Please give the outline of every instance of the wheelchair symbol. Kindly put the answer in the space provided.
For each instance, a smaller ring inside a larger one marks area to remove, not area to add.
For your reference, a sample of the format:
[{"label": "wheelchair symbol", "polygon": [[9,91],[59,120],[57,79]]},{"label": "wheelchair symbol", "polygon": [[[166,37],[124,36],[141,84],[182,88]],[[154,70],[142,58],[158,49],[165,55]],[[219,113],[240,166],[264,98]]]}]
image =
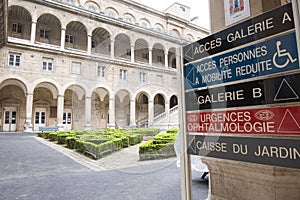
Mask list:
[{"label": "wheelchair symbol", "polygon": [[[277,52],[275,53],[273,57],[273,61],[274,65],[278,68],[282,68],[286,67],[289,63],[289,62],[293,63],[298,60],[297,59],[293,59],[290,53],[285,49],[280,49],[281,41],[277,41],[276,44]],[[278,58],[282,58],[283,57],[287,57],[285,62],[283,64],[279,64],[277,63],[278,59]]]}]

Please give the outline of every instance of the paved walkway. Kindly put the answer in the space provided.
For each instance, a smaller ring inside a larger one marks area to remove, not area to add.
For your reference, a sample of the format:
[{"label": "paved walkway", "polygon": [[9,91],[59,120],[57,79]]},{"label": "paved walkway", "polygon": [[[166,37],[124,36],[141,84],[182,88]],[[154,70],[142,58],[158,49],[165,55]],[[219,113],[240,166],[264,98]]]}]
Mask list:
[{"label": "paved walkway", "polygon": [[79,153],[74,150],[64,147],[55,143],[39,137],[33,136],[36,140],[42,143],[47,145],[52,148],[63,154],[80,164],[87,167],[92,170],[96,171],[113,170],[124,170],[131,167],[139,166],[143,166],[155,163],[161,163],[163,168],[165,162],[169,165],[171,163],[168,161],[172,161],[176,162],[176,158],[172,158],[157,160],[143,161],[139,161],[138,149],[141,144],[136,145],[125,148],[119,151],[115,152],[110,155],[105,156],[105,157],[98,160],[94,160],[87,157]]}]

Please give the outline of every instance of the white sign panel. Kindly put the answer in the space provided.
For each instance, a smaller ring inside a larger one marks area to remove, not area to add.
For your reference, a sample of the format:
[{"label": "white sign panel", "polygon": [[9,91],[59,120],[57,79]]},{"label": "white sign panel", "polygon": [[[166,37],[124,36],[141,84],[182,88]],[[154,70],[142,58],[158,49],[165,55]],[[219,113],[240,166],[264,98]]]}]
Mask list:
[{"label": "white sign panel", "polygon": [[230,25],[241,20],[250,16],[250,9],[249,0],[224,0],[225,21],[226,26]]}]

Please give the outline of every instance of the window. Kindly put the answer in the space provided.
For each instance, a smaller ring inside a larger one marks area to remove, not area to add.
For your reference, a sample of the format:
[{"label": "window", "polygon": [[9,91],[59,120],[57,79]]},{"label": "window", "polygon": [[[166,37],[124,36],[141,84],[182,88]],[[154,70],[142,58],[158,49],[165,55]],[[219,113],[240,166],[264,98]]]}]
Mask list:
[{"label": "window", "polygon": [[140,81],[141,83],[145,83],[146,81],[146,73],[142,72],[140,74]]},{"label": "window", "polygon": [[126,49],[126,55],[130,56],[131,54],[131,50],[130,49]]},{"label": "window", "polygon": [[53,59],[49,58],[43,58],[43,70],[46,71],[53,71]]},{"label": "window", "polygon": [[98,65],[97,76],[102,78],[105,77],[105,73],[106,67],[100,66],[99,66]]},{"label": "window", "polygon": [[128,17],[126,17],[124,21],[130,23],[132,23],[132,19]]},{"label": "window", "polygon": [[184,13],[186,10],[186,8],[182,6],[180,6],[180,8]]},{"label": "window", "polygon": [[22,24],[17,23],[13,23],[12,26],[12,32],[18,33],[22,33],[23,26],[22,25]]},{"label": "window", "polygon": [[162,62],[162,56],[157,56],[157,60],[158,62]]},{"label": "window", "polygon": [[94,6],[89,6],[88,9],[89,11],[96,12],[96,8],[95,10]]},{"label": "window", "polygon": [[148,59],[148,53],[143,53],[143,59]]},{"label": "window", "polygon": [[120,80],[127,80],[127,70],[125,70],[121,69],[120,72]]},{"label": "window", "polygon": [[111,11],[109,12],[108,13],[109,18],[110,17],[115,18],[115,14]]},{"label": "window", "polygon": [[79,75],[81,70],[81,63],[79,62],[72,62],[72,68],[71,66],[72,74],[76,74]]},{"label": "window", "polygon": [[93,49],[94,48],[96,47],[96,42],[94,41],[93,40],[91,45]]},{"label": "window", "polygon": [[149,27],[148,26],[148,24],[144,22],[143,22],[141,26],[145,28]]},{"label": "window", "polygon": [[49,38],[49,30],[41,29],[40,32],[40,38]]},{"label": "window", "polygon": [[74,5],[74,1],[72,0],[67,0],[67,3],[71,5]]},{"label": "window", "polygon": [[17,53],[9,53],[9,62],[8,60],[9,66],[14,67],[19,67],[20,65],[20,60],[21,54]]},{"label": "window", "polygon": [[65,38],[65,42],[72,43],[74,43],[74,39],[72,35],[70,35],[66,34]]}]

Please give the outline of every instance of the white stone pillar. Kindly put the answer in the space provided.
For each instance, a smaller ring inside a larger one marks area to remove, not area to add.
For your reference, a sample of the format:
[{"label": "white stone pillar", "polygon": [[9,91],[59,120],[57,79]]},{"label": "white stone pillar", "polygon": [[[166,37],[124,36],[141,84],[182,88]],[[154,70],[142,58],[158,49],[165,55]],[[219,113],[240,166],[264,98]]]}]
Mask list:
[{"label": "white stone pillar", "polygon": [[30,42],[33,43],[35,42],[36,32],[36,24],[38,23],[33,21],[31,25],[31,35]]},{"label": "white stone pillar", "polygon": [[135,107],[136,109],[135,104],[135,100],[133,99],[134,100],[130,100],[130,126],[136,126],[136,122],[135,121],[136,117],[135,116],[136,111]]},{"label": "white stone pillar", "polygon": [[61,30],[61,42],[60,46],[61,50],[64,50],[65,46],[65,39],[66,31],[63,27]]},{"label": "white stone pillar", "polygon": [[151,67],[152,63],[152,50],[153,49],[149,48],[149,64]]},{"label": "white stone pillar", "polygon": [[111,128],[115,128],[115,99],[111,98],[109,100],[109,122],[108,127]]},{"label": "white stone pillar", "polygon": [[154,111],[154,104],[153,100],[149,100],[148,107],[148,121],[149,127],[153,125]]},{"label": "white stone pillar", "polygon": [[169,116],[170,112],[169,103],[167,100],[165,103],[165,109],[166,117],[168,120],[169,122]]},{"label": "white stone pillar", "polygon": [[33,102],[33,93],[27,93],[26,96],[26,117],[24,127],[24,132],[33,132],[32,118]]},{"label": "white stone pillar", "polygon": [[111,42],[110,46],[111,45],[110,51],[111,49],[110,56],[111,54],[111,59],[114,59],[115,55],[114,54],[114,41],[112,38]]},{"label": "white stone pillar", "polygon": [[85,128],[86,130],[90,130],[91,128],[91,97],[86,97],[85,100]]},{"label": "white stone pillar", "polygon": [[58,95],[57,100],[57,126],[59,129],[60,130],[64,130],[63,120],[64,104],[64,96],[62,95]]},{"label": "white stone pillar", "polygon": [[166,50],[164,51],[165,63],[165,67],[168,68],[168,51]]},{"label": "white stone pillar", "polygon": [[135,45],[131,46],[131,62],[134,63],[135,61],[135,54],[134,50],[135,50],[134,46]]},{"label": "white stone pillar", "polygon": [[88,35],[88,39],[87,43],[88,41],[87,49],[87,53],[90,54],[91,54],[92,42],[92,36],[90,35]]}]

